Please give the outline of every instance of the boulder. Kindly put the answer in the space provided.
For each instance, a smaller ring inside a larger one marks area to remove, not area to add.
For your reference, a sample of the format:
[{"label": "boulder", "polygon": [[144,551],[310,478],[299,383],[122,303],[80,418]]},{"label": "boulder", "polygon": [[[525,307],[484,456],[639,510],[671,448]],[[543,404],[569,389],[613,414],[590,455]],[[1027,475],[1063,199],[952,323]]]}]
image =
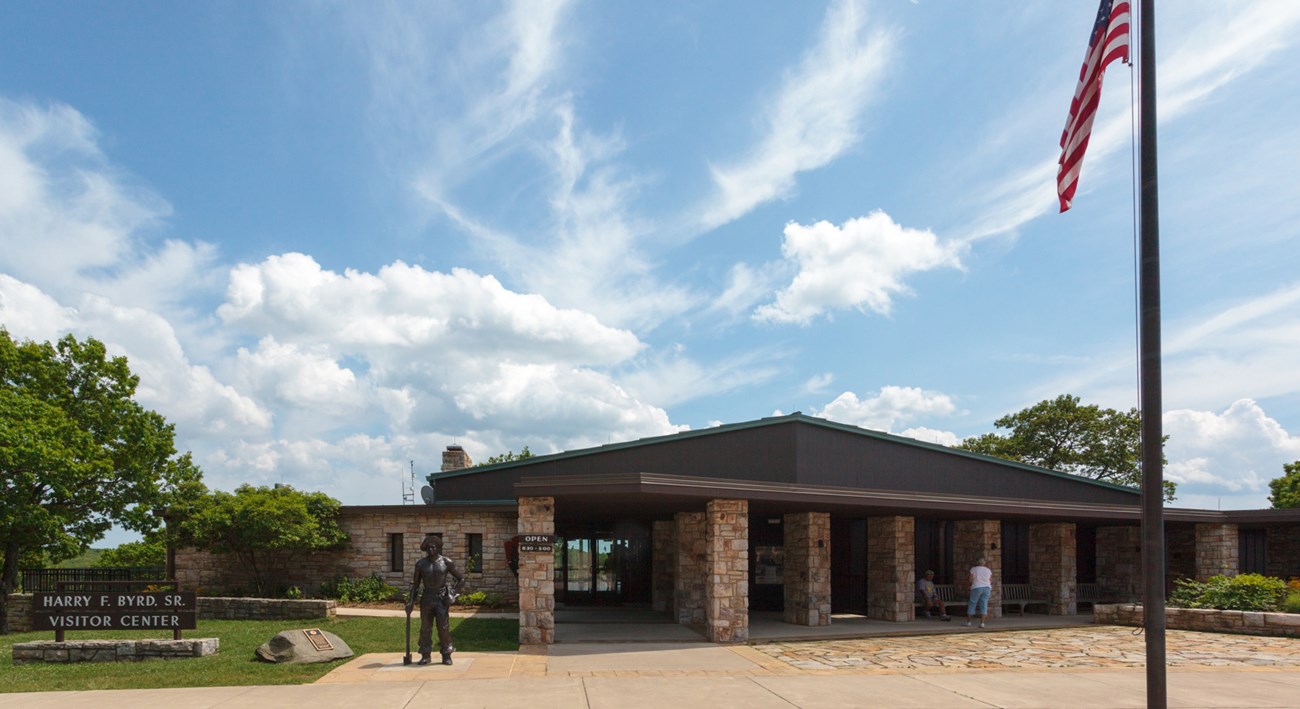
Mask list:
[{"label": "boulder", "polygon": [[329,632],[313,629],[309,630],[318,640],[323,639],[332,649],[323,649],[314,644],[305,629],[282,631],[258,648],[255,653],[258,659],[275,663],[306,664],[324,662],[350,657],[354,654],[346,643],[339,637]]}]

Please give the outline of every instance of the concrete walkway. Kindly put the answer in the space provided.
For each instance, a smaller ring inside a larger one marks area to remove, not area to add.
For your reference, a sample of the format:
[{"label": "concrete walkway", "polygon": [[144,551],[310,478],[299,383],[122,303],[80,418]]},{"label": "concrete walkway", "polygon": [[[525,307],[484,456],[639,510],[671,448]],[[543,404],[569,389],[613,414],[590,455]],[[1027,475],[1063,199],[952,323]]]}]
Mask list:
[{"label": "concrete walkway", "polygon": [[[679,709],[742,706],[751,709],[777,707],[1145,707],[1144,639],[1131,628],[1093,626],[1050,630],[975,631],[926,636],[772,642],[746,646],[725,646],[700,642],[572,643],[515,652],[457,654],[455,666],[403,666],[400,652],[358,656],[311,685],[291,686],[0,694],[0,707],[79,709],[125,707],[363,707],[370,709],[418,707],[673,707]],[[1169,707],[1294,707],[1300,705],[1300,640],[1172,631],[1167,632]]]}]

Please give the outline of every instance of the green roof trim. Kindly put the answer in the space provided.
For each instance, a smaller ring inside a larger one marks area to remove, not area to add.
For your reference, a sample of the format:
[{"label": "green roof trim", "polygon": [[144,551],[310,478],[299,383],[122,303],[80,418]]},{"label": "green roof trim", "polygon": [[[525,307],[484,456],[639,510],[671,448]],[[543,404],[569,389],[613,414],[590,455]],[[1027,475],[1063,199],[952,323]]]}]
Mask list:
[{"label": "green roof trim", "polygon": [[429,474],[426,480],[435,485],[438,480],[527,466],[539,463],[575,458],[606,452],[660,444],[672,441],[715,435],[723,433],[795,423],[801,423],[889,442],[1001,465],[1101,487],[1141,495],[1140,489],[1089,478],[1019,462],[958,449],[938,444],[832,421],[795,412],[787,415],[768,417],[755,420],[669,434],[544,455],[536,455],[526,459]]}]

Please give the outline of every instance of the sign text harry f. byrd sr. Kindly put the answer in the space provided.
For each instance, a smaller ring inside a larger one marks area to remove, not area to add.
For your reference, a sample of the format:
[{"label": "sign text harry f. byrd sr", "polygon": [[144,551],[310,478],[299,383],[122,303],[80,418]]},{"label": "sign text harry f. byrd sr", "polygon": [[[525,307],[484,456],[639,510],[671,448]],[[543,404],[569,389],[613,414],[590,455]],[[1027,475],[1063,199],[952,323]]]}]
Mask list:
[{"label": "sign text harry f. byrd sr", "polygon": [[91,592],[40,592],[33,594],[33,630],[113,629],[134,630],[161,629],[196,629],[196,594],[192,592]]}]

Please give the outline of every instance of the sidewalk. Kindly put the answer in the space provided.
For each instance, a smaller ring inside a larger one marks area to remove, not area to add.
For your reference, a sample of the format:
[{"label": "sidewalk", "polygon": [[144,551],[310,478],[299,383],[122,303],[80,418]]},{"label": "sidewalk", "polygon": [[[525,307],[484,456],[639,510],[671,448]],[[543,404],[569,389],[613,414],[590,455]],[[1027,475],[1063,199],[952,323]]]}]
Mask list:
[{"label": "sidewalk", "polygon": [[[1128,628],[1096,627],[923,636],[776,642],[749,646],[725,646],[702,642],[576,643],[501,653],[457,653],[455,666],[404,666],[400,653],[370,654],[353,659],[311,685],[9,694],[0,694],[0,708],[77,709],[128,707],[363,707],[371,709],[434,707],[587,707],[601,709],[672,706],[676,709],[742,707],[1141,707],[1146,706],[1141,637]],[[1300,704],[1300,640],[1172,631],[1167,635],[1169,707],[1293,707]]]}]

